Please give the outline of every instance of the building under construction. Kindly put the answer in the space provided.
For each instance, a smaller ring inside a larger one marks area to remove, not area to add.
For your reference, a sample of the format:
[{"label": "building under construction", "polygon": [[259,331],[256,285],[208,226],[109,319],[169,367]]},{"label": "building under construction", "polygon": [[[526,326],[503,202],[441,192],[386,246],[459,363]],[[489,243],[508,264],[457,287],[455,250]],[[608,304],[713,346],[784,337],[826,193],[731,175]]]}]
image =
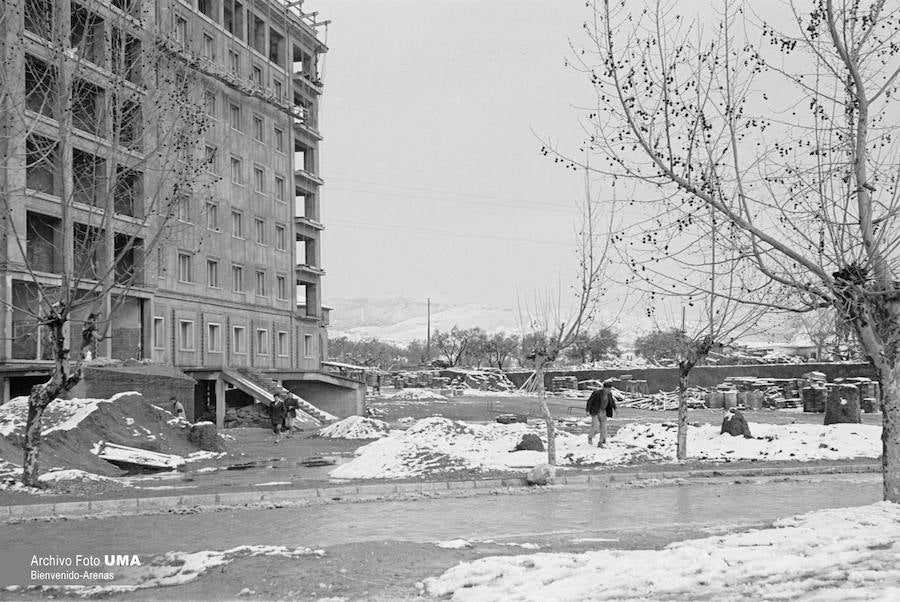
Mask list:
[{"label": "building under construction", "polygon": [[[365,387],[358,381],[325,371],[328,311],[322,304],[320,192],[318,115],[321,98],[327,24],[304,12],[302,2],[270,0],[5,0],[0,26],[3,42],[0,187],[7,211],[2,222],[0,297],[5,310],[0,325],[0,381],[4,400],[25,393],[48,373],[53,353],[37,310],[64,289],[95,297],[74,311],[68,348],[87,357],[142,360],[176,367],[198,381],[189,417],[215,416],[221,426],[228,402],[269,401],[279,385],[336,415],[361,412]],[[78,336],[86,320],[98,320],[96,339]]]}]

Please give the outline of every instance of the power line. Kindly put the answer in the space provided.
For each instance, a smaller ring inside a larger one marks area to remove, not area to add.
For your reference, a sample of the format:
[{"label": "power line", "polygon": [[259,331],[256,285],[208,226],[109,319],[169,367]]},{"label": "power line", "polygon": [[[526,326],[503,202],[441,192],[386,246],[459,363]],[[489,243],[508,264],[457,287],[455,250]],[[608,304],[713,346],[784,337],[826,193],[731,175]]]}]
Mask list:
[{"label": "power line", "polygon": [[[417,192],[423,192],[460,197],[506,202],[503,204],[495,204],[495,206],[502,206],[522,209],[526,208],[538,210],[545,210],[570,213],[556,204],[522,199],[444,190],[376,182],[335,177],[328,177],[327,181],[336,181],[392,188]],[[329,190],[346,190],[360,192],[367,192],[412,198],[423,198],[418,196],[414,197],[392,193],[388,193],[380,191],[349,189],[345,189],[329,186]],[[475,205],[475,201],[452,201],[448,199],[433,199],[445,202],[467,202]]]},{"label": "power line", "polygon": [[455,231],[426,229],[366,223],[335,219],[336,220],[328,220],[328,223],[352,228],[367,229],[374,230],[436,235],[475,239],[496,240],[534,244],[539,244],[574,247],[574,243],[566,243],[557,241],[521,238],[496,235],[487,235],[459,232]]}]

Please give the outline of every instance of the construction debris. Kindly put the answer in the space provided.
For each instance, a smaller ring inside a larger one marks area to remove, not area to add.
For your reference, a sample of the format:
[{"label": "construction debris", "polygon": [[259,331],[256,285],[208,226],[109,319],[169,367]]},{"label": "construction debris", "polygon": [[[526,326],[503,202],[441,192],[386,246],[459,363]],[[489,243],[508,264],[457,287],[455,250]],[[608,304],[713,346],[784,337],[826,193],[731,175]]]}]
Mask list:
[{"label": "construction debris", "polygon": [[185,463],[185,459],[179,455],[160,453],[137,448],[114,444],[104,441],[100,441],[94,451],[98,457],[122,468],[128,470],[134,469],[167,470],[174,470]]},{"label": "construction debris", "polygon": [[[614,388],[614,395],[618,393],[617,398],[621,397],[621,401],[617,400],[617,404],[622,407],[656,411],[677,409],[679,404],[677,391],[662,391],[655,393],[631,398],[627,398],[625,393]],[[690,387],[686,392],[688,408],[699,409],[708,408],[707,399],[709,393],[706,389],[698,387]]]}]

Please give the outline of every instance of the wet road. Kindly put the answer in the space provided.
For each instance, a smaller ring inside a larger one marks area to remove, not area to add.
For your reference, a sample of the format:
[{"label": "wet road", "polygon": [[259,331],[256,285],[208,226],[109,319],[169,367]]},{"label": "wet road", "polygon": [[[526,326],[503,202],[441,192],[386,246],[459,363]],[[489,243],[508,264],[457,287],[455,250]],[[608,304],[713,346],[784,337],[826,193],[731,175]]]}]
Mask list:
[{"label": "wet road", "polygon": [[154,515],[0,525],[0,540],[7,549],[97,550],[112,549],[150,555],[169,551],[221,550],[243,544],[324,547],[351,543],[385,541],[429,542],[456,538],[514,540],[571,534],[574,538],[619,531],[682,527],[700,529],[759,525],[786,516],[822,508],[870,504],[881,499],[881,482],[879,474],[822,476],[798,480],[757,479],[752,482],[705,482],[632,489],[587,488],[577,489],[570,487],[539,493],[393,501],[356,502],[274,509],[244,509],[181,515]]}]

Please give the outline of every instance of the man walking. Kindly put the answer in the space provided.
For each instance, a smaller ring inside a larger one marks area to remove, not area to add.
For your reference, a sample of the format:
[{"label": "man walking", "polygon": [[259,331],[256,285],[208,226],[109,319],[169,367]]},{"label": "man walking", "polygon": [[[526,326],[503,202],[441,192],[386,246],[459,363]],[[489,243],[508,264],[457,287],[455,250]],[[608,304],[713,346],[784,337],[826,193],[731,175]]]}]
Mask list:
[{"label": "man walking", "polygon": [[592,446],[594,436],[599,434],[598,441],[598,447],[604,447],[608,436],[607,425],[608,416],[611,416],[614,405],[612,394],[612,382],[604,382],[602,388],[593,391],[586,404],[586,411],[591,417],[591,427],[588,434],[588,443]]}]

